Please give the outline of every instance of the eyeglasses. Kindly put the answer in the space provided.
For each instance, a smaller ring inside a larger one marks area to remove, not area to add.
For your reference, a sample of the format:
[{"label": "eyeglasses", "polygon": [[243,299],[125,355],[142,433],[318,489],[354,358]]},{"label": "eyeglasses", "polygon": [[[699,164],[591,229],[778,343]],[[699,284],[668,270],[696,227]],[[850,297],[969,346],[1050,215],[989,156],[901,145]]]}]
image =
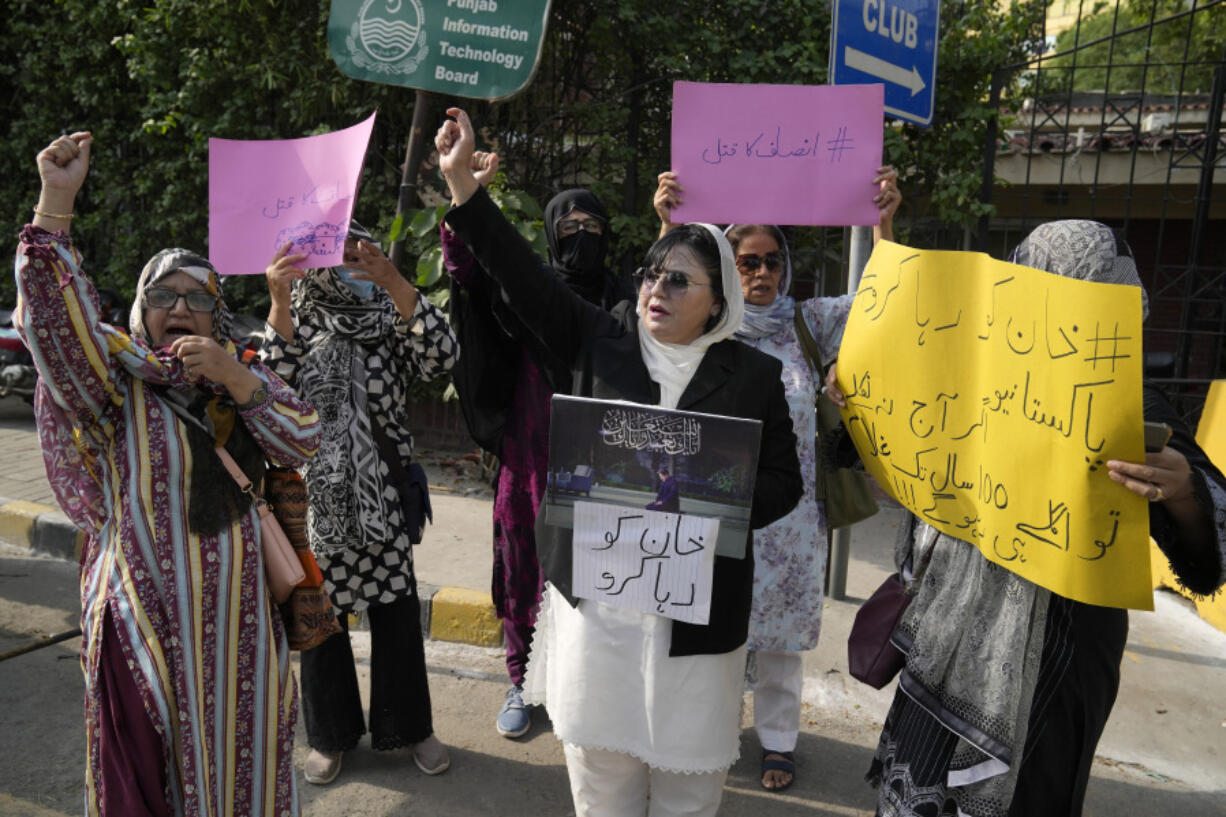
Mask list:
[{"label": "eyeglasses", "polygon": [[779,272],[783,266],[783,256],[778,253],[769,253],[765,255],[749,254],[738,255],[735,260],[736,267],[742,275],[749,275],[755,273],[763,264],[770,273]]},{"label": "eyeglasses", "polygon": [[600,221],[591,218],[587,219],[563,219],[558,221],[556,225],[558,238],[565,237],[575,234],[581,230],[598,235],[602,233],[603,227]]},{"label": "eyeglasses", "polygon": [[202,290],[180,293],[166,287],[151,287],[146,289],[144,296],[144,301],[147,307],[170,310],[174,308],[180,298],[184,299],[190,311],[199,313],[212,312],[218,303],[218,297]]},{"label": "eyeglasses", "polygon": [[662,281],[665,295],[684,294],[690,286],[711,286],[711,284],[694,281],[680,270],[663,270],[639,268],[632,276],[638,288],[645,286],[650,290],[654,288],[658,281]]}]

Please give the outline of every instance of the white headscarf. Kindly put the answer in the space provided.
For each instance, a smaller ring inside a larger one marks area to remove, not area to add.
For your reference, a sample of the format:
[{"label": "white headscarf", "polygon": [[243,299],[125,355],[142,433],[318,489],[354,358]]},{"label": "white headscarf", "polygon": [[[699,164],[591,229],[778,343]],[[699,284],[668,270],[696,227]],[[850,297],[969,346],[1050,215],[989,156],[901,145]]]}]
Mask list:
[{"label": "white headscarf", "polygon": [[665,343],[654,338],[647,330],[640,306],[638,328],[641,355],[651,377],[661,388],[660,407],[676,408],[678,401],[697,369],[708,348],[713,344],[732,337],[741,324],[744,313],[744,301],[731,247],[723,233],[715,225],[698,223],[712,235],[719,249],[721,273],[725,304],[715,326],[688,344]]}]

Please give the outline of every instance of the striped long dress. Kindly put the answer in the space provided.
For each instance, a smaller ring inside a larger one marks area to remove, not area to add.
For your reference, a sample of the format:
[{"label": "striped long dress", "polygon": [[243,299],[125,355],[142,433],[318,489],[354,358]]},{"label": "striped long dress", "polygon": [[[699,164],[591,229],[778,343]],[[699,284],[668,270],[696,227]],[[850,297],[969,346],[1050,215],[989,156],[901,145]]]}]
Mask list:
[{"label": "striped long dress", "polygon": [[[18,324],[42,379],[35,408],[48,475],[65,512],[88,533],[80,567],[88,761],[85,784],[86,814],[97,815],[100,791],[99,720],[104,701],[98,676],[103,634],[116,634],[141,696],[166,750],[166,797],[175,815],[297,815],[299,810],[291,757],[297,702],[282,625],[267,593],[260,551],[258,518],[253,509],[216,535],[200,536],[187,530],[187,504],[191,486],[191,453],[184,424],[151,385],[188,385],[179,362],[99,320],[97,295],[80,270],[80,257],[65,236],[26,226],[17,252]],[[311,456],[317,444],[317,413],[258,363],[251,370],[267,383],[269,399],[239,417],[272,461],[295,467]]]}]

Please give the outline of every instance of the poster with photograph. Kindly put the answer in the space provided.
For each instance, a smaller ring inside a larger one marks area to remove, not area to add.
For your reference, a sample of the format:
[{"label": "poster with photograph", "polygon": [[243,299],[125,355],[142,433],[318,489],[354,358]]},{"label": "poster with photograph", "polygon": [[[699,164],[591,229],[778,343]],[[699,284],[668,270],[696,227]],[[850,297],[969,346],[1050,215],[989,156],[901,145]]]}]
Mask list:
[{"label": "poster with photograph", "polygon": [[686,621],[704,624],[708,617],[714,556],[745,557],[761,429],[759,421],[664,409],[639,404],[555,395],[552,400],[549,477],[542,510],[546,524],[573,529],[574,595]]}]

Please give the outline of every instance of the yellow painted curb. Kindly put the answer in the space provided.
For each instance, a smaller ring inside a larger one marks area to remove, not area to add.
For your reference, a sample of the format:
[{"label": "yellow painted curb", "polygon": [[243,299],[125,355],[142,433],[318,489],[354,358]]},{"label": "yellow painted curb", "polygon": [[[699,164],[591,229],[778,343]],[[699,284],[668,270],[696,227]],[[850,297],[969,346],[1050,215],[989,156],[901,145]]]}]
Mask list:
[{"label": "yellow painted curb", "polygon": [[17,546],[25,548],[30,547],[32,540],[31,533],[38,515],[55,510],[49,506],[22,500],[13,500],[0,505],[0,539],[4,539]]},{"label": "yellow painted curb", "polygon": [[484,646],[496,647],[502,644],[502,625],[495,613],[490,593],[463,588],[443,587],[435,593],[431,602],[430,625],[430,635],[432,639]]}]

